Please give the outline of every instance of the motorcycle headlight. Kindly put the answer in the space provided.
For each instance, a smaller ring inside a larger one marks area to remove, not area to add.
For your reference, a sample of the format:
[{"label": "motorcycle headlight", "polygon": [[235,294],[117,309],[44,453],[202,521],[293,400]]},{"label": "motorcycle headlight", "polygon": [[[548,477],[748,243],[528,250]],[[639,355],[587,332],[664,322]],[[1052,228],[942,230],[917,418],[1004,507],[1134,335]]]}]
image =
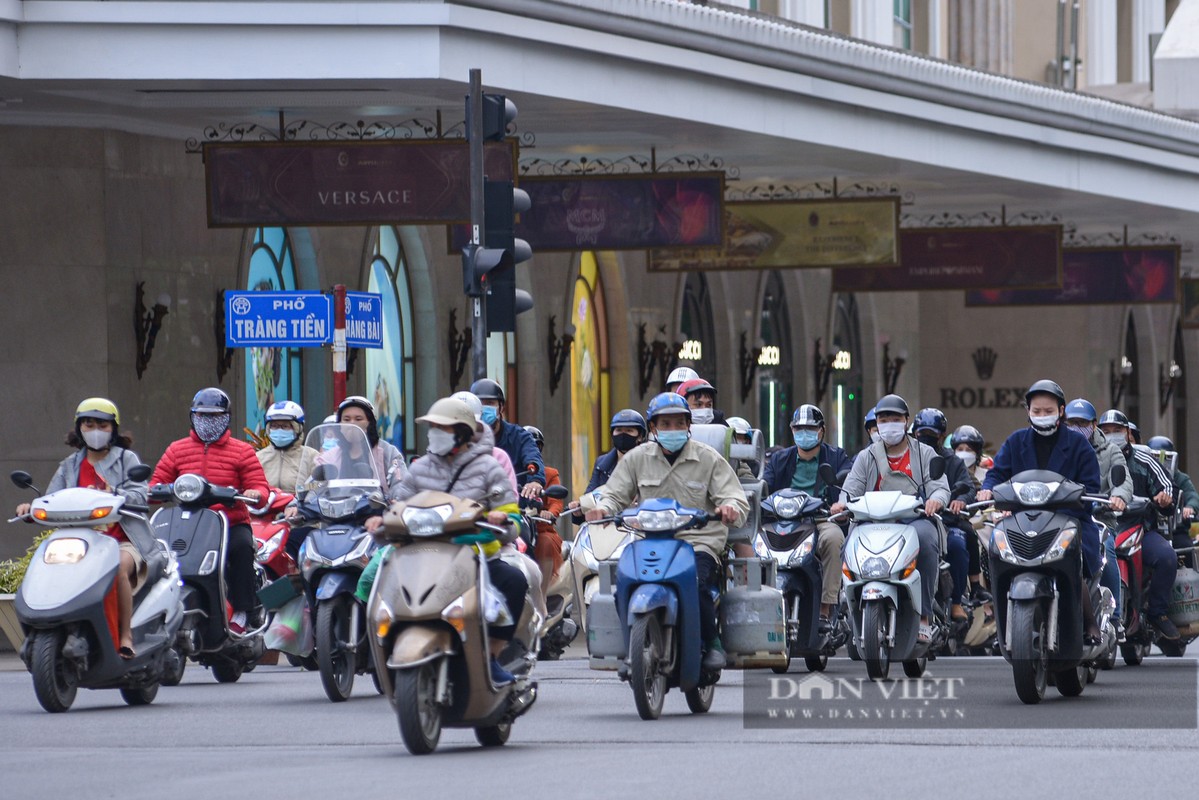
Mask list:
[{"label": "motorcycle headlight", "polygon": [[1052,561],[1062,557],[1071,543],[1077,532],[1075,528],[1065,528],[1057,537],[1052,545],[1047,551],[1042,561]]},{"label": "motorcycle headlight", "polygon": [[682,529],[692,521],[691,515],[681,515],[672,510],[656,511],[643,510],[637,513],[631,520],[626,517],[626,522],[632,522],[635,527],[646,531],[653,532]]},{"label": "motorcycle headlight", "polygon": [[270,560],[277,552],[282,545],[284,534],[286,532],[281,530],[264,542],[260,542],[256,555],[256,560],[260,563],[264,563]]},{"label": "motorcycle headlight", "polygon": [[753,549],[759,558],[772,558],[770,551],[761,535],[754,538]]},{"label": "motorcycle headlight", "polygon": [[87,551],[87,543],[83,539],[73,538],[60,538],[48,543],[42,560],[46,564],[71,564],[79,562],[85,555]]},{"label": "motorcycle headlight", "polygon": [[1012,551],[1006,535],[1002,529],[997,526],[992,529],[992,546],[999,555],[1002,560],[1014,564],[1019,563],[1019,560]]},{"label": "motorcycle headlight", "polygon": [[589,531],[585,530],[575,540],[572,552],[572,560],[574,560],[574,554],[578,553],[581,560],[588,571],[594,572],[598,572],[598,561],[595,556],[592,547],[591,539]]},{"label": "motorcycle headlight", "polygon": [[305,542],[301,551],[301,571],[307,577],[317,568],[321,566],[326,566],[331,564],[330,560],[319,554],[310,537]]},{"label": "motorcycle headlight", "polygon": [[861,566],[861,577],[865,579],[879,579],[888,577],[891,573],[891,563],[886,559],[879,556],[871,556],[864,561]]},{"label": "motorcycle headlight", "polygon": [[407,528],[410,535],[416,537],[423,537],[434,536],[441,533],[444,528],[444,518],[437,509],[415,508],[406,508],[401,515],[401,518]]},{"label": "motorcycle headlight", "polygon": [[186,474],[178,477],[174,482],[172,488],[172,492],[178,501],[185,503],[189,503],[195,501],[203,494],[204,488],[204,481],[198,476],[191,474]]},{"label": "motorcycle headlight", "polygon": [[788,561],[788,565],[797,565],[803,561],[813,550],[814,546],[814,537],[809,536],[793,551]]},{"label": "motorcycle headlight", "polygon": [[369,563],[372,547],[374,543],[372,536],[364,532],[359,539],[355,547],[344,559],[345,563],[352,563],[357,561],[364,567]]},{"label": "motorcycle headlight", "polygon": [[1026,483],[1014,484],[1018,498],[1022,504],[1029,506],[1040,506],[1047,502],[1056,489],[1058,484],[1049,484],[1038,481],[1031,481]]},{"label": "motorcycle headlight", "polygon": [[795,498],[785,497],[777,500],[774,504],[775,513],[779,517],[785,519],[792,519],[800,513],[801,507],[799,502]]}]

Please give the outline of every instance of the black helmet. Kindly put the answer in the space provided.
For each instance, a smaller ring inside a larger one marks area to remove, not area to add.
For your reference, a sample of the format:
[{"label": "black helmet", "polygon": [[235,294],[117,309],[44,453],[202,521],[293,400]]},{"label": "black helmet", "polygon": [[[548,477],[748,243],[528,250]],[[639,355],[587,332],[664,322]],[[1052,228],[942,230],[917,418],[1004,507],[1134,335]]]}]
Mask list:
[{"label": "black helmet", "polygon": [[218,388],[204,388],[196,393],[192,401],[190,411],[194,413],[221,414],[230,412],[231,403],[228,395]]},{"label": "black helmet", "polygon": [[918,412],[914,419],[912,427],[914,433],[918,433],[923,430],[931,430],[936,432],[939,438],[947,432],[947,420],[943,412],[935,408],[925,408]]},{"label": "black helmet", "polygon": [[885,413],[896,413],[908,417],[910,412],[906,401],[901,397],[895,394],[888,394],[881,398],[875,406],[874,409],[876,416]]},{"label": "black helmet", "polygon": [[1099,426],[1114,424],[1122,427],[1129,428],[1130,424],[1128,417],[1121,411],[1114,409],[1109,409],[1102,414],[1097,422]]},{"label": "black helmet", "polygon": [[1130,420],[1128,423],[1128,427],[1133,437],[1134,443],[1139,444],[1141,443],[1141,436],[1139,427],[1135,423]]},{"label": "black helmet", "polygon": [[951,447],[956,450],[958,446],[965,444],[970,446],[980,454],[984,444],[984,439],[980,431],[976,428],[970,425],[963,425],[954,431],[951,438]]},{"label": "black helmet", "polygon": [[1176,451],[1176,447],[1171,439],[1162,435],[1157,435],[1150,438],[1147,443],[1148,447],[1155,450]]},{"label": "black helmet", "polygon": [[1025,398],[1026,405],[1031,404],[1031,399],[1034,394],[1049,394],[1056,398],[1059,407],[1065,406],[1066,402],[1065,395],[1059,384],[1051,380],[1045,379],[1041,379],[1032,384],[1026,393]]},{"label": "black helmet", "polygon": [[610,430],[620,427],[636,428],[645,436],[647,429],[645,420],[642,414],[633,409],[622,409],[614,414],[610,422]]},{"label": "black helmet", "polygon": [[540,429],[532,425],[524,426],[524,428],[531,436],[539,450],[543,450],[544,446],[544,435]]},{"label": "black helmet", "polygon": [[792,426],[804,425],[805,426],[825,426],[825,418],[820,408],[815,405],[809,404],[803,404],[795,410],[792,416],[790,424]]},{"label": "black helmet", "polygon": [[469,391],[481,400],[496,400],[501,403],[505,403],[505,396],[502,388],[496,381],[485,378],[475,381],[471,386]]}]

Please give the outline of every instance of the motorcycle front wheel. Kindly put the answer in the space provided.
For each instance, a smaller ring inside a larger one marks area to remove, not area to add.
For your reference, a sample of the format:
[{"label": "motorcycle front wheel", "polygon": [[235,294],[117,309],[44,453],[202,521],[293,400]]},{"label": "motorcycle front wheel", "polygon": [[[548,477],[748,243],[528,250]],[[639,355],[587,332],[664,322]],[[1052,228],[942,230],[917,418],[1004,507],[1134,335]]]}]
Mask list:
[{"label": "motorcycle front wheel", "polygon": [[395,705],[401,737],[408,751],[416,756],[433,752],[439,741],[442,724],[442,711],[436,700],[437,675],[439,663],[436,659],[414,667],[398,670],[394,672]]},{"label": "motorcycle front wheel", "polygon": [[31,660],[31,669],[36,697],[40,705],[48,712],[59,713],[67,711],[72,705],[77,693],[77,685],[62,653],[64,637],[62,630],[41,630],[32,634],[33,640],[30,646]]},{"label": "motorcycle front wheel", "polygon": [[494,726],[484,727],[477,727],[474,729],[476,738],[480,745],[487,747],[497,747],[502,746],[507,743],[511,732],[512,722],[506,722]]},{"label": "motorcycle front wheel", "polygon": [[329,700],[333,702],[343,702],[351,696],[355,675],[355,657],[344,645],[357,633],[349,631],[350,619],[350,604],[356,601],[349,594],[341,594],[329,600],[320,602],[318,606],[315,633],[315,644],[317,661],[323,688]]},{"label": "motorcycle front wheel", "polygon": [[1020,602],[1015,605],[1009,620],[1011,639],[1011,661],[1016,692],[1022,702],[1026,704],[1037,704],[1043,699],[1048,679],[1048,655],[1044,648],[1047,641],[1044,611],[1041,602]]},{"label": "motorcycle front wheel", "polygon": [[660,716],[667,688],[666,677],[661,671],[661,664],[665,660],[661,627],[657,615],[650,613],[638,617],[631,628],[629,641],[630,683],[633,689],[635,705],[642,720],[655,720]]},{"label": "motorcycle front wheel", "polygon": [[715,684],[709,684],[709,685],[693,689],[685,692],[685,696],[688,707],[691,712],[697,714],[707,713],[711,706],[714,698]]},{"label": "motorcycle front wheel", "polygon": [[159,684],[155,683],[148,686],[140,688],[122,688],[119,690],[122,698],[129,706],[137,706],[148,705],[153,702],[158,692]]},{"label": "motorcycle front wheel", "polygon": [[887,641],[889,617],[885,603],[872,601],[864,605],[862,615],[863,650],[861,654],[866,663],[868,675],[872,680],[878,681],[887,680],[890,667],[890,648]]}]

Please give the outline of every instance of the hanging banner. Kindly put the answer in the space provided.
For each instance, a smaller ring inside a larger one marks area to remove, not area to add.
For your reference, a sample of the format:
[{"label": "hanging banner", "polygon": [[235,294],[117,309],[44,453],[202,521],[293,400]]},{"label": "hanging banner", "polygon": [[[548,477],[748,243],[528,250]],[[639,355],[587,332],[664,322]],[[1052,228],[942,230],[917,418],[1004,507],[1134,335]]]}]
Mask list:
[{"label": "hanging banner", "polygon": [[[667,173],[626,175],[522,176],[517,185],[530,196],[531,208],[520,214],[515,235],[529,243],[533,252],[572,252],[586,250],[644,250],[648,248],[717,247],[724,242],[723,214],[724,173]],[[448,234],[449,252],[456,253],[468,242],[467,226],[452,226]]]},{"label": "hanging banner", "polygon": [[651,250],[648,257],[649,271],[734,270],[754,270],[851,266],[893,266],[899,263],[898,240],[899,197],[730,202],[725,204],[725,244],[721,250],[664,252]]},{"label": "hanging banner", "polygon": [[[245,227],[297,225],[432,224],[470,221],[469,152],[466,140],[206,143],[203,147],[206,177],[209,227]],[[515,140],[485,144],[484,163],[490,178],[511,180],[515,172],[517,153]]]},{"label": "hanging banner", "polygon": [[966,306],[1126,304],[1135,303],[1178,303],[1180,246],[1152,247],[1068,249],[1062,252],[1063,280],[1061,288],[1033,290],[983,290],[966,292]]},{"label": "hanging banner", "polygon": [[835,269],[833,275],[833,291],[909,291],[996,288],[1054,288],[1061,285],[1061,225],[1039,226],[964,228],[904,229],[899,232],[901,266],[881,269]]}]

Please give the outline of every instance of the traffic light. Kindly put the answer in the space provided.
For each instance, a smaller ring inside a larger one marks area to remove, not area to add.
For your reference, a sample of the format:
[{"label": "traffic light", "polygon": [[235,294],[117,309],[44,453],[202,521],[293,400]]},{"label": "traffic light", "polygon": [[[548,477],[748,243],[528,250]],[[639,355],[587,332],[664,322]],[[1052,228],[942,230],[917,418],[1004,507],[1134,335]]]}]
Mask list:
[{"label": "traffic light", "polygon": [[[515,120],[518,112],[515,104],[505,96],[500,94],[486,94],[482,94],[482,129],[484,141],[501,141],[505,138],[508,124]],[[471,115],[469,99],[468,97],[466,116],[466,130],[470,130]]]},{"label": "traffic light", "polygon": [[[485,252],[498,251],[503,254],[486,274],[487,296],[487,332],[514,331],[516,315],[532,307],[532,298],[527,293],[516,289],[515,265],[532,258],[531,248],[526,241],[515,236],[515,215],[530,208],[532,202],[524,190],[515,188],[512,181],[484,181],[484,202]],[[482,263],[490,263],[491,257],[485,256]]]}]

